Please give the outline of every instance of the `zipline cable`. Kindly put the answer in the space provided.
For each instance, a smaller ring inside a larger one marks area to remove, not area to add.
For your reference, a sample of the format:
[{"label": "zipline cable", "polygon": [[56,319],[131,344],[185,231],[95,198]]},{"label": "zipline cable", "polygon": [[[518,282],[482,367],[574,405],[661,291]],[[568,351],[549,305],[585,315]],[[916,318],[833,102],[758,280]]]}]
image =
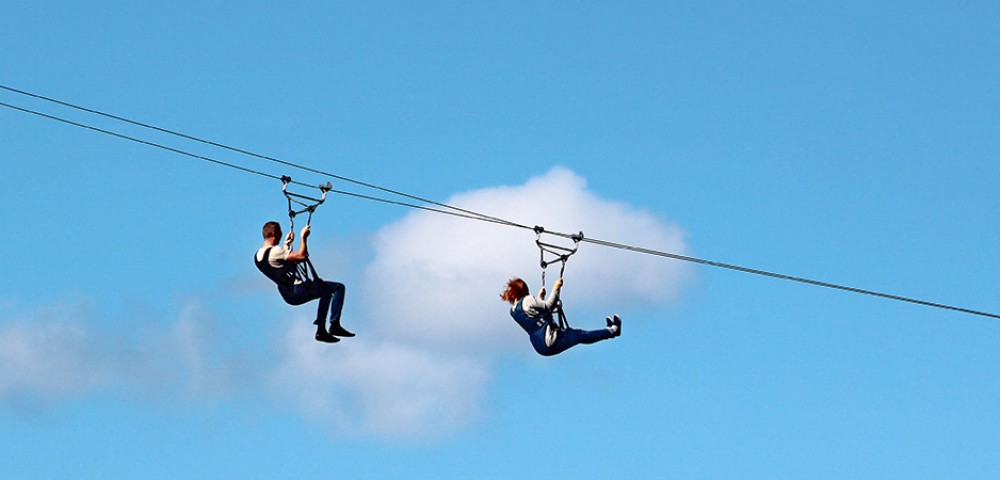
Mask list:
[{"label": "zipline cable", "polygon": [[160,127],[64,101],[0,84],[0,89],[63,106],[85,112],[148,129],[238,153],[321,175],[399,196],[453,210],[466,214],[484,218],[500,224],[511,224],[508,221],[476,212],[449,205],[399,191],[379,186],[347,177],[323,171],[247,150],[208,140],[173,130]]},{"label": "zipline cable", "polygon": [[[281,181],[282,176],[267,173],[172,147],[126,135],[37,111],[9,104],[1,101],[0,106],[52,120],[129,141],[161,149],[173,153],[209,162],[241,171]],[[373,201],[439,213],[464,218],[513,226],[520,226],[506,221],[497,221],[487,216],[466,214],[458,212],[444,210],[357,193],[334,189],[329,189],[333,193]],[[292,180],[288,183],[311,188],[318,188],[317,186],[304,183],[299,181]]]},{"label": "zipline cable", "polygon": [[[112,136],[118,138],[161,149],[174,153],[214,163],[239,170],[245,172],[280,180],[281,177],[219,160],[185,151],[153,142],[148,141],[111,131],[77,122],[60,117],[21,107],[2,102],[0,102],[0,106],[49,119],[81,128]],[[301,184],[308,187],[311,185]]]},{"label": "zipline cable", "polygon": [[[542,230],[552,235],[625,251],[667,258],[778,279],[849,292],[996,319],[1000,319],[1000,315],[992,313],[854,287],[709,260],[621,243],[585,237],[581,235],[546,230],[538,226],[532,227],[408,194],[365,183],[228,146],[110,115],[0,85],[0,89],[11,91],[114,119],[236,152],[268,160],[334,178],[446,208],[454,211],[445,210],[345,191],[330,189],[332,193],[470,219],[536,231]],[[145,140],[6,103],[0,101],[0,106],[130,141],[249,173],[281,181],[282,176],[275,175]],[[289,180],[290,183],[306,187],[318,188],[312,185]]]},{"label": "zipline cable", "polygon": [[[893,300],[949,310],[992,318],[1000,319],[1000,315],[996,314],[912,298],[870,290],[794,276],[703,259],[607,241],[595,239],[584,238],[582,241],[613,248],[639,253],[658,256],[747,273],[822,287],[878,297]],[[562,236],[569,236],[566,234],[558,234]]]}]

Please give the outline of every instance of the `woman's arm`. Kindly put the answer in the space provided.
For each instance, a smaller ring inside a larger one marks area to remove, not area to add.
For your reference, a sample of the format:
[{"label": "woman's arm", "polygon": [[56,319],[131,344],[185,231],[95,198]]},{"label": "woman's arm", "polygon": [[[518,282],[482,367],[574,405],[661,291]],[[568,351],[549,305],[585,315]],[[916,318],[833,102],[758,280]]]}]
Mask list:
[{"label": "woman's arm", "polygon": [[562,279],[558,279],[553,287],[552,291],[547,298],[543,298],[545,293],[544,286],[540,291],[537,300],[533,306],[536,309],[546,311],[550,311],[554,308],[558,301],[563,281]]}]

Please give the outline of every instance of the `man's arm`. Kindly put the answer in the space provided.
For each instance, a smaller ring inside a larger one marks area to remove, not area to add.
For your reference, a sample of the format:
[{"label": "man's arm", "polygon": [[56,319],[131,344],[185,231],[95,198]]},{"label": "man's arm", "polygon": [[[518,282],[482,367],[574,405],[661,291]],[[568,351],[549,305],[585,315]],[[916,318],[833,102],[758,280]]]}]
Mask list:
[{"label": "man's arm", "polygon": [[310,232],[310,228],[307,224],[301,231],[301,239],[299,248],[297,251],[288,253],[287,261],[292,262],[300,262],[306,260],[308,256],[307,239]]}]

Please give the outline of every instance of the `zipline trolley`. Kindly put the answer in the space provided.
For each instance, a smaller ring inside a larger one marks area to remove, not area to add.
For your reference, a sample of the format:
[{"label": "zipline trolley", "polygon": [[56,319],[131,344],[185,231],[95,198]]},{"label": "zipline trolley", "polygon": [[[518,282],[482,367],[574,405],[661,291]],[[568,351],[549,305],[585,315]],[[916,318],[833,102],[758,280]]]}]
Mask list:
[{"label": "zipline trolley", "polygon": [[[306,224],[307,226],[311,224],[311,218],[313,213],[319,205],[323,204],[329,191],[332,190],[332,184],[328,182],[317,187],[321,192],[320,198],[316,198],[288,191],[288,187],[292,179],[288,176],[281,176],[282,190],[288,202],[289,228],[289,232],[294,232],[294,222],[297,215],[304,213],[308,213]],[[304,282],[311,281],[321,281],[309,257],[303,261],[298,263],[296,268],[295,275],[297,279]],[[296,210],[295,204],[301,208]]]},{"label": "zipline trolley", "polygon": [[[569,237],[573,241],[573,245],[570,247],[559,245],[542,241],[542,235],[546,233],[544,227],[535,225],[534,230],[536,237],[536,244],[540,251],[541,283],[542,288],[545,288],[546,274],[547,267],[555,263],[560,263],[559,279],[562,279],[565,271],[567,260],[578,250],[580,242],[584,239],[584,235],[582,231]],[[562,304],[561,296],[557,302],[554,309],[557,315],[557,320],[556,325],[560,331],[565,331],[569,326]],[[547,254],[549,259],[546,258]]]}]

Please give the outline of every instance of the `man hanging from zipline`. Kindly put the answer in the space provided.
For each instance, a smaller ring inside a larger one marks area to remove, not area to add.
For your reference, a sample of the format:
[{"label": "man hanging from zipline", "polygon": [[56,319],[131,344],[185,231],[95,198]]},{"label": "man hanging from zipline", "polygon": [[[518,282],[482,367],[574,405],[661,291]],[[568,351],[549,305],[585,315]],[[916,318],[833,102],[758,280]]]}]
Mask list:
[{"label": "man hanging from zipline", "polygon": [[[292,179],[284,175],[281,179],[283,184],[282,191],[287,200],[290,224],[289,233],[281,246],[282,229],[279,223],[272,221],[265,223],[262,230],[264,239],[262,247],[256,252],[255,263],[259,270],[276,284],[284,301],[291,305],[301,305],[313,300],[319,299],[316,319],[314,323],[317,327],[315,339],[322,342],[331,343],[339,342],[339,337],[351,337],[356,336],[341,326],[341,315],[345,294],[345,287],[342,283],[326,281],[320,278],[310,260],[307,244],[312,215],[316,208],[324,202],[331,187],[329,183],[318,186],[323,196],[315,198],[287,191]],[[294,219],[300,213],[308,213],[306,225],[301,231],[299,248],[293,252],[292,247],[294,239]],[[326,318],[329,312],[329,328],[326,327]],[[295,211],[295,203],[304,208]]]},{"label": "man hanging from zipline", "polygon": [[[308,278],[304,279],[296,273],[298,264],[308,262],[309,257],[307,239],[310,233],[310,225],[303,227],[298,250],[291,249],[295,234],[290,231],[283,245],[278,245],[283,232],[279,223],[271,221],[264,224],[262,231],[264,242],[255,257],[255,263],[258,269],[276,284],[284,301],[291,305],[301,305],[313,300],[319,299],[316,319],[314,323],[317,327],[315,339],[322,342],[331,343],[339,342],[339,337],[351,337],[356,336],[342,327],[340,318],[345,296],[345,286],[341,283]],[[326,327],[326,316],[329,311],[329,328]]]}]

